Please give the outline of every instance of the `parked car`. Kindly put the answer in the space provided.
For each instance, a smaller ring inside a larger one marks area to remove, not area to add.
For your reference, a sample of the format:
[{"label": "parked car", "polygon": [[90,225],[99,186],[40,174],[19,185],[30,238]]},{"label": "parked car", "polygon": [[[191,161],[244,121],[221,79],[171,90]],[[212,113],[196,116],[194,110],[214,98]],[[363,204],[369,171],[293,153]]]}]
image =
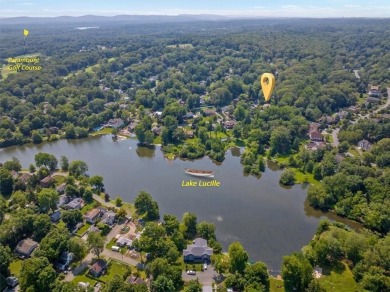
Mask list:
[{"label": "parked car", "polygon": [[203,269],[206,270],[207,270],[207,264],[205,262],[203,265]]},{"label": "parked car", "polygon": [[188,272],[187,270],[187,274],[190,275],[196,275],[196,271],[189,270]]}]

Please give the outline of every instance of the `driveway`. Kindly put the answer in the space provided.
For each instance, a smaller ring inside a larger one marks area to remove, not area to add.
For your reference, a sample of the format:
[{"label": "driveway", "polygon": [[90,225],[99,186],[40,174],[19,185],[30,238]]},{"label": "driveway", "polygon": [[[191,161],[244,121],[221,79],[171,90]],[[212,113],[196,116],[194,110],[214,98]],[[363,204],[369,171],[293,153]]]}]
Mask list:
[{"label": "driveway", "polygon": [[338,134],[340,130],[340,128],[335,128],[337,129],[333,129],[332,134],[331,132],[333,143],[332,141],[332,145],[335,147],[338,147],[339,143]]},{"label": "driveway", "polygon": [[188,282],[188,281],[197,279],[198,277],[199,282],[204,286],[212,286],[212,283],[215,282],[213,278],[218,276],[218,274],[213,268],[211,265],[208,265],[208,267],[206,271],[202,272],[196,272],[196,275],[188,275],[186,271],[183,271],[182,274],[182,278],[183,280]]}]

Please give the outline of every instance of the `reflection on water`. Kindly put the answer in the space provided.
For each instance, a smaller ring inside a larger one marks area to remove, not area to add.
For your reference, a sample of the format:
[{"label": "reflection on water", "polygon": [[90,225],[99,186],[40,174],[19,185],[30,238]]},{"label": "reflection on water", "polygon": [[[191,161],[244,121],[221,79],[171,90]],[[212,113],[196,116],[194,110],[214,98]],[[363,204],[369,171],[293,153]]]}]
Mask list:
[{"label": "reflection on water", "polygon": [[241,153],[241,149],[238,147],[232,147],[231,149],[230,147],[231,155],[235,157],[240,157]]},{"label": "reflection on water", "polygon": [[136,154],[137,152],[138,157],[145,158],[151,158],[155,157],[155,148],[143,147],[138,146],[136,149]]},{"label": "reflection on water", "polygon": [[275,171],[277,171],[281,169],[276,161],[268,160],[267,161],[267,166],[270,170]]},{"label": "reflection on water", "polygon": [[330,220],[340,222],[344,224],[350,228],[358,232],[362,230],[365,227],[359,223],[340,216],[336,214],[332,211],[333,212],[325,212],[318,209],[313,208],[309,203],[307,199],[306,198],[304,205],[305,214],[310,217],[321,218],[325,217]]}]

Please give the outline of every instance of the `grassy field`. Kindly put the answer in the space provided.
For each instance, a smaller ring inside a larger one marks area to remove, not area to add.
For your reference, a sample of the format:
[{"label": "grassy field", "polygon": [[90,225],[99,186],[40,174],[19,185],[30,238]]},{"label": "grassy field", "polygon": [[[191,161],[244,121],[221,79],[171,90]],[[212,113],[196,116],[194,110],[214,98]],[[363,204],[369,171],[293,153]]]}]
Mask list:
[{"label": "grassy field", "polygon": [[110,134],[112,133],[112,129],[110,128],[104,128],[100,130],[92,133],[91,132],[90,136],[96,136]]},{"label": "grassy field", "polygon": [[20,272],[22,267],[23,260],[17,259],[15,260],[10,263],[10,268],[9,266],[11,274],[16,275],[14,276],[19,277]]},{"label": "grassy field", "polygon": [[344,269],[339,271],[331,271],[329,275],[325,275],[319,279],[321,284],[326,290],[327,291],[339,291],[348,292],[365,291],[361,289],[360,290],[354,279],[351,271],[347,265],[343,264],[344,265]]},{"label": "grassy field", "polygon": [[[4,65],[0,70],[1,71],[2,79],[3,80],[4,80],[11,74],[15,74],[16,72],[17,71],[9,70],[7,65]],[[29,54],[17,56],[14,58],[37,57],[41,55],[38,53],[31,53],[33,54]],[[13,64],[15,63],[10,63]]]}]

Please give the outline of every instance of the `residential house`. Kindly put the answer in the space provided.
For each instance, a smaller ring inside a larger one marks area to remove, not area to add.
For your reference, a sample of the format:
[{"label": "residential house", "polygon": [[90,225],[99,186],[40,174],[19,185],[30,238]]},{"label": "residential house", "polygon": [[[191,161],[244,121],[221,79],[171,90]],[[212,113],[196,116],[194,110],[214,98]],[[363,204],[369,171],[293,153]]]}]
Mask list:
[{"label": "residential house", "polygon": [[[6,279],[6,283],[8,287],[15,288],[19,283],[17,278],[15,277],[7,277]],[[10,291],[6,289],[5,289],[4,291]]]},{"label": "residential house", "polygon": [[60,210],[57,210],[53,212],[50,216],[51,221],[54,223],[58,222],[61,218],[61,214]]},{"label": "residential house", "polygon": [[194,136],[194,132],[191,130],[186,130],[185,133],[186,137],[189,138],[193,138]]},{"label": "residential house", "polygon": [[82,207],[83,201],[81,198],[77,198],[75,199],[74,199],[64,206],[67,209],[79,209],[79,211]]},{"label": "residential house", "polygon": [[366,100],[366,104],[371,103],[378,103],[380,102],[380,98],[372,96],[369,96]]},{"label": "residential house", "polygon": [[191,112],[187,112],[186,114],[182,116],[183,121],[184,120],[193,119],[194,118],[194,114]]},{"label": "residential house", "polygon": [[113,211],[109,211],[105,213],[104,214],[101,219],[101,223],[102,222],[110,226],[112,226],[114,223],[116,215]]},{"label": "residential house", "polygon": [[323,142],[311,142],[305,145],[305,149],[310,151],[314,151],[325,148],[326,144]]},{"label": "residential house", "polygon": [[313,131],[309,133],[309,136],[311,141],[315,141],[319,142],[323,141],[323,137],[321,133],[318,131]]},{"label": "residential house", "polygon": [[10,172],[12,177],[14,180],[18,178],[18,172],[14,171],[16,170],[11,170]]},{"label": "residential house", "polygon": [[65,271],[72,261],[74,257],[74,254],[70,252],[66,251],[64,251],[60,256],[60,258],[56,261],[54,265],[57,269],[61,271]]},{"label": "residential house", "polygon": [[40,186],[44,188],[52,187],[50,186],[53,184],[53,180],[51,176],[50,175],[44,178],[40,181]]},{"label": "residential house", "polygon": [[49,127],[49,129],[47,130],[49,130],[51,134],[58,134],[59,130],[59,128],[57,127]]},{"label": "residential house", "polygon": [[379,90],[379,86],[377,86],[371,85],[368,93],[370,97],[380,98],[381,96],[381,94]]},{"label": "residential house", "polygon": [[141,278],[134,276],[130,276],[127,281],[127,283],[132,284],[139,285],[146,284],[146,282]]},{"label": "residential house", "polygon": [[332,115],[334,116],[323,116],[320,120],[320,121],[325,123],[329,125],[335,124],[339,122],[340,120],[340,116],[337,114]]},{"label": "residential house", "polygon": [[62,195],[60,196],[59,197],[59,202],[57,204],[57,208],[59,208],[63,206],[68,203],[69,203],[69,197],[66,195]]},{"label": "residential house", "polygon": [[224,127],[227,129],[231,129],[238,123],[234,120],[230,120],[228,121],[227,121],[224,123]]},{"label": "residential house", "polygon": [[115,118],[117,119],[110,119],[106,125],[108,127],[114,128],[116,129],[121,127],[125,124],[124,123],[123,119],[119,118]]},{"label": "residential house", "polygon": [[359,112],[359,108],[355,106],[351,106],[347,108],[347,111],[354,113],[358,113]]},{"label": "residential house", "polygon": [[108,265],[108,264],[105,260],[101,259],[98,259],[91,267],[89,270],[89,273],[96,277],[98,277],[103,274]]},{"label": "residential house", "polygon": [[193,244],[187,246],[187,247],[188,248],[183,250],[183,257],[185,262],[210,262],[211,255],[213,254],[213,249],[207,246],[207,240],[206,240],[202,238],[196,238],[193,242]]},{"label": "residential house", "polygon": [[203,109],[203,114],[204,112],[205,116],[212,116],[216,114],[216,113],[215,109],[207,108],[205,109]]},{"label": "residential house", "polygon": [[56,187],[56,191],[60,194],[63,194],[65,191],[66,187],[66,183],[64,183],[60,184],[60,185]]},{"label": "residential house", "polygon": [[123,236],[121,236],[121,238],[120,236],[116,242],[116,245],[120,247],[129,246],[129,247],[132,246],[133,241],[130,239]]},{"label": "residential house", "polygon": [[100,232],[100,229],[93,225],[92,225],[88,228],[87,233],[94,232]]},{"label": "residential house", "polygon": [[152,131],[155,136],[159,136],[161,132],[161,128],[156,126],[157,127],[153,127],[152,130]]},{"label": "residential house", "polygon": [[19,180],[23,182],[24,184],[28,184],[27,183],[29,179],[32,175],[28,173],[23,173],[19,178]]},{"label": "residential house", "polygon": [[319,130],[320,126],[320,124],[316,123],[310,123],[309,130],[309,137],[311,141],[322,142],[324,140],[322,135]]},{"label": "residential house", "polygon": [[34,250],[38,247],[38,243],[29,238],[27,239],[21,240],[16,247],[15,251],[20,257],[25,258],[30,257]]},{"label": "residential house", "polygon": [[364,139],[358,142],[358,147],[359,147],[364,150],[366,151],[370,150],[372,146],[370,142]]},{"label": "residential house", "polygon": [[84,215],[85,221],[91,224],[95,224],[97,219],[100,217],[100,210],[96,209],[93,209]]}]

